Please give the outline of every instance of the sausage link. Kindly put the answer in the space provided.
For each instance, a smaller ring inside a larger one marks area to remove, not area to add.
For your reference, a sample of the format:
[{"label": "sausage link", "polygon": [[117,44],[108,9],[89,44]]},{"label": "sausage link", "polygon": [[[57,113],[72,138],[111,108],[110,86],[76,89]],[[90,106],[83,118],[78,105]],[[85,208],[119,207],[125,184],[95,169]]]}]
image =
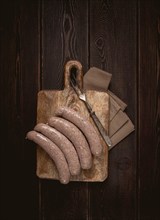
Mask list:
[{"label": "sausage link", "polygon": [[74,110],[70,108],[66,107],[61,107],[56,113],[57,116],[60,116],[66,119],[76,125],[84,134],[90,146],[91,151],[93,155],[98,156],[102,153],[102,147],[99,136],[98,135],[92,124],[84,117]]},{"label": "sausage link", "polygon": [[68,165],[66,160],[61,150],[50,140],[43,135],[35,131],[32,131],[28,132],[26,137],[30,140],[34,141],[37,144],[44,149],[53,160],[57,168],[59,174],[59,178],[61,183],[66,184],[69,182],[70,178],[70,174]]},{"label": "sausage link", "polygon": [[78,156],[76,151],[73,145],[65,136],[55,129],[46,124],[40,123],[35,126],[34,130],[39,132],[41,133],[48,138],[54,143],[58,146],[63,153],[68,163],[69,168],[72,175],[78,175],[80,172],[80,165]]},{"label": "sausage link", "polygon": [[49,119],[49,125],[55,128],[69,139],[73,144],[76,149],[78,155],[80,160],[81,167],[84,169],[90,169],[92,165],[92,156],[87,142],[83,134],[82,133],[75,125],[68,121],[62,118],[57,117],[53,117]]}]

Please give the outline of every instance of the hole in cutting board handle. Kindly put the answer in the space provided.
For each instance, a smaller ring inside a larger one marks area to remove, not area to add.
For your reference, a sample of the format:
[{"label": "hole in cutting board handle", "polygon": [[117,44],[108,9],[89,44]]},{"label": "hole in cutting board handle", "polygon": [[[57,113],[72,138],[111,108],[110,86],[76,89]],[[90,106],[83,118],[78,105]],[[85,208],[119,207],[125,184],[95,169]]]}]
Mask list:
[{"label": "hole in cutting board handle", "polygon": [[[70,71],[70,78],[75,86],[76,86],[77,82],[77,68],[76,67],[72,67]],[[71,84],[70,83],[70,85],[71,85]]]},{"label": "hole in cutting board handle", "polygon": [[81,89],[83,89],[83,76],[82,67],[81,63],[75,60],[70,60],[72,61],[68,61],[65,66],[65,70],[64,74],[65,80],[64,84],[65,88],[71,87],[70,80],[72,79],[75,84]]}]

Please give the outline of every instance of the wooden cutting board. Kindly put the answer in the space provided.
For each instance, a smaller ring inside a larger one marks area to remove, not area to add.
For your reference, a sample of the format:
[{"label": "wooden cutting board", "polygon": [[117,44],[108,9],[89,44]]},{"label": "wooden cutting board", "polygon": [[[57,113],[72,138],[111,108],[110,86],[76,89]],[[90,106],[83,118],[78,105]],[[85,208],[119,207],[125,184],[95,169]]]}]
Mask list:
[{"label": "wooden cutting board", "polygon": [[[91,122],[97,131],[100,137],[103,148],[103,154],[99,157],[93,157],[93,165],[91,169],[87,170],[82,170],[79,176],[71,176],[71,181],[92,181],[90,182],[99,181],[103,181],[107,178],[108,172],[108,147],[103,140],[92,120],[83,102],[78,97],[73,89],[70,84],[70,80],[72,68],[76,68],[76,78],[80,88],[82,89],[83,85],[83,80],[82,65],[77,61],[72,60],[68,62],[65,66],[64,77],[64,90],[43,90],[38,93],[37,116],[37,123],[47,123],[49,118],[55,115],[57,109],[62,106],[66,106],[76,110],[81,114],[87,117]],[[106,129],[106,133],[108,133],[109,111],[109,95],[105,92],[100,92],[92,90],[86,91],[87,99],[93,109],[104,127]],[[43,149],[38,146],[37,149],[37,176],[41,178],[54,179],[58,179],[58,174],[54,163],[48,155]]]}]

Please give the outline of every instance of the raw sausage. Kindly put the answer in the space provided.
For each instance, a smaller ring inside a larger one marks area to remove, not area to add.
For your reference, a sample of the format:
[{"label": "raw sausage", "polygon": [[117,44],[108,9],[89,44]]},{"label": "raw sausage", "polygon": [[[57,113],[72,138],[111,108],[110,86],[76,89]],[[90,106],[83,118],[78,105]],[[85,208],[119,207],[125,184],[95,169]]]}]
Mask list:
[{"label": "raw sausage", "polygon": [[69,182],[70,178],[70,174],[68,165],[66,160],[62,152],[53,142],[43,135],[35,131],[30,131],[29,133],[28,131],[26,138],[33,141],[45,150],[48,154],[53,160],[57,168],[59,174],[59,178],[61,183],[66,184]]},{"label": "raw sausage", "polygon": [[78,175],[80,172],[80,165],[78,156],[76,151],[73,145],[65,136],[55,129],[46,124],[40,123],[35,126],[34,130],[39,132],[41,133],[48,138],[54,143],[58,146],[63,153],[68,163],[70,171],[72,175]]},{"label": "raw sausage", "polygon": [[85,118],[77,112],[74,110],[70,108],[66,107],[61,107],[56,113],[57,116],[60,116],[66,119],[76,125],[84,134],[85,135],[88,142],[90,146],[92,154],[99,157],[102,152],[102,147],[99,136],[98,135],[92,124]]},{"label": "raw sausage", "polygon": [[55,128],[60,132],[66,136],[73,144],[76,149],[78,155],[80,160],[81,167],[84,169],[90,169],[92,165],[92,157],[91,152],[89,148],[88,144],[83,134],[82,133],[75,125],[68,121],[62,118],[57,117],[53,117],[49,119],[49,125]]}]

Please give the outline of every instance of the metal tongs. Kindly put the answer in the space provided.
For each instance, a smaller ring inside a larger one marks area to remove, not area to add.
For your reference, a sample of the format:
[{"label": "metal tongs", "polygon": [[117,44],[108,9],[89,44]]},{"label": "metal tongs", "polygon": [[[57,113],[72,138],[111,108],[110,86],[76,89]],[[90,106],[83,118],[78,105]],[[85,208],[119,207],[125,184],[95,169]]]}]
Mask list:
[{"label": "metal tongs", "polygon": [[74,78],[74,82],[73,79],[70,79],[70,82],[72,87],[76,93],[80,100],[82,100],[85,104],[87,108],[90,115],[99,131],[106,144],[108,145],[109,149],[110,149],[112,145],[111,142],[111,141],[104,128],[100,121],[96,115],[94,111],[92,111],[92,109],[89,103],[88,103],[86,95],[77,85],[75,77]]}]

